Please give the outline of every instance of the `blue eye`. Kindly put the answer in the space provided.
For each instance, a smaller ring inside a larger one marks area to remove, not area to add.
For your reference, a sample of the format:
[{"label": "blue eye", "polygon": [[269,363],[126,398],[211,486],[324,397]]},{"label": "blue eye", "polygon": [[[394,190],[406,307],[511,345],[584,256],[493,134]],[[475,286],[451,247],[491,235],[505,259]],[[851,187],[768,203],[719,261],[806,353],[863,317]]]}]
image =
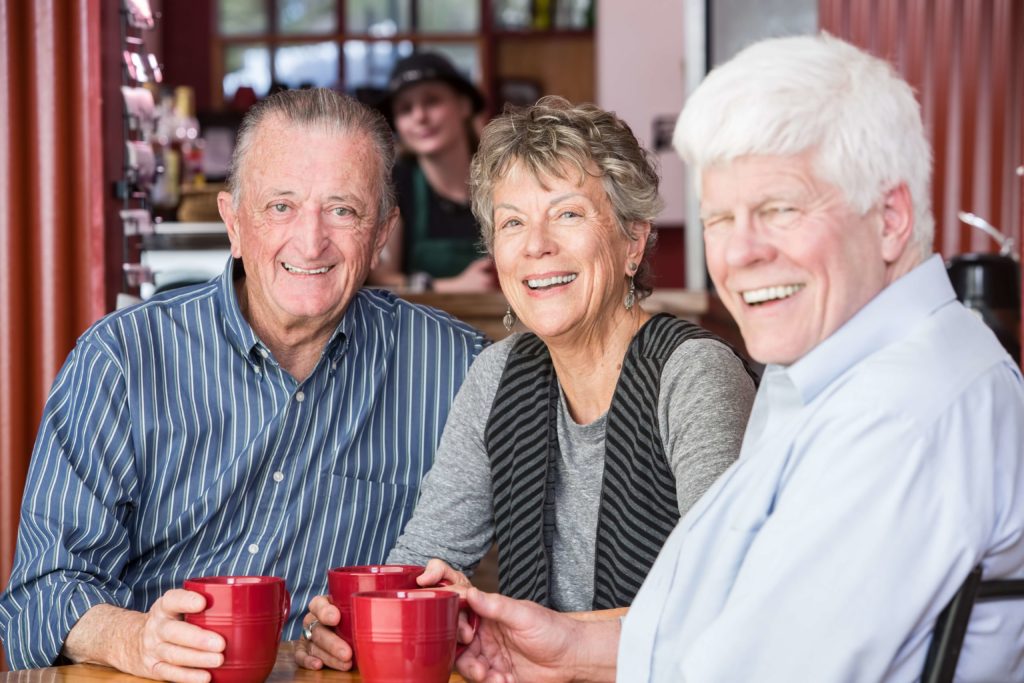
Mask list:
[{"label": "blue eye", "polygon": [[332,213],[337,216],[342,217],[352,215],[352,210],[346,207],[337,207],[332,209]]},{"label": "blue eye", "polygon": [[287,204],[281,203],[277,203],[272,205],[272,209],[277,213],[282,213],[286,212],[289,208]]}]

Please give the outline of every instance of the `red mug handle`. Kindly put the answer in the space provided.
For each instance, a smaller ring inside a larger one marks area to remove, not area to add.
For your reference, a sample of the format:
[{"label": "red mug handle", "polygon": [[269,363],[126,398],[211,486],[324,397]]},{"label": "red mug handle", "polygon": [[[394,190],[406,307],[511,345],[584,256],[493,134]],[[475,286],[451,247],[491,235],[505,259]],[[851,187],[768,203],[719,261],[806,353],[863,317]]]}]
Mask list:
[{"label": "red mug handle", "polygon": [[278,640],[280,640],[285,625],[288,619],[290,613],[291,601],[291,597],[289,592],[285,587],[283,594],[281,624],[279,628]]},{"label": "red mug handle", "polygon": [[[475,632],[479,626],[479,615],[469,607],[468,602],[465,597],[459,596],[459,609],[466,612],[469,623]],[[456,644],[455,659],[457,660],[465,650],[469,644],[459,643],[456,637]]]}]

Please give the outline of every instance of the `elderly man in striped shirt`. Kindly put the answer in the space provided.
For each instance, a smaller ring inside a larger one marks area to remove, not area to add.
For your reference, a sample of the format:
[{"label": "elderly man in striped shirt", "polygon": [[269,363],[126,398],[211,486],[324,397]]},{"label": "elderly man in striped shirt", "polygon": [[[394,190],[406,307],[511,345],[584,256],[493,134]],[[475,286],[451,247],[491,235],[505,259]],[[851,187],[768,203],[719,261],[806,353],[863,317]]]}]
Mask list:
[{"label": "elderly man in striped shirt", "polygon": [[179,619],[204,607],[202,596],[179,589],[185,578],[198,575],[265,574],[284,576],[294,599],[285,637],[298,636],[298,617],[311,597],[324,592],[327,567],[383,561],[413,508],[421,478],[429,468],[452,399],[484,341],[481,334],[437,311],[409,304],[389,294],[360,289],[398,220],[390,180],[394,154],[390,131],[383,119],[350,99],[323,89],[278,93],[253,109],[242,124],[227,192],[218,197],[233,256],[221,277],[205,284],[168,292],[100,320],[80,338],[53,386],[44,414],[26,485],[13,579],[0,600],[0,635],[12,668],[43,667],[60,660],[102,663],[136,675],[172,681],[204,681],[222,659],[223,639]]}]

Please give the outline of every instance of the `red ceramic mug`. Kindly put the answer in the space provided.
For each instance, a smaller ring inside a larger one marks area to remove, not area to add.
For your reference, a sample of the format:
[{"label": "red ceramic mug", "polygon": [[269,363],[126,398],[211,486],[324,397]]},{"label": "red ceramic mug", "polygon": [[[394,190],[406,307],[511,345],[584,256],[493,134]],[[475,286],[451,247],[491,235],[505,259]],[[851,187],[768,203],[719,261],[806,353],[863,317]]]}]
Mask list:
[{"label": "red ceramic mug", "polygon": [[220,667],[210,670],[212,683],[257,683],[266,679],[273,669],[282,632],[290,611],[290,596],[282,578],[267,576],[218,576],[187,579],[182,586],[187,590],[199,593],[206,599],[206,607],[202,612],[185,615],[185,621],[220,634],[225,640],[224,661]]},{"label": "red ceramic mug", "polygon": [[466,647],[456,642],[460,609],[466,612],[475,629],[479,618],[468,606],[465,599],[452,591],[428,589],[359,592],[352,597],[353,619],[353,643],[363,682],[368,683],[447,683],[455,660]]},{"label": "red ceramic mug", "polygon": [[424,572],[424,566],[402,565],[364,565],[333,568],[328,571],[328,587],[332,602],[340,610],[341,618],[335,632],[348,643],[352,645],[352,595],[359,592],[406,589],[414,589],[419,587],[415,580]]}]

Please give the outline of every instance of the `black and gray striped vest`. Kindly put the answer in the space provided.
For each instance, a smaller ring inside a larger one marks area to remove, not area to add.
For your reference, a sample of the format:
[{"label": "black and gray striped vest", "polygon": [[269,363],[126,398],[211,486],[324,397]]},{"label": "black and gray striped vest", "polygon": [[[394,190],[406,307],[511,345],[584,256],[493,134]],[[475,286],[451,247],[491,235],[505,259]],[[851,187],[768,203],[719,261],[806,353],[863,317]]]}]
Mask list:
[{"label": "black and gray striped vest", "polygon": [[[691,339],[719,339],[697,325],[663,314],[654,317],[641,328],[628,348],[607,416],[605,462],[596,536],[593,609],[629,606],[679,517],[674,474],[668,464],[660,436],[658,410],[661,375],[665,363],[679,345]],[[501,594],[547,605],[549,596],[548,562],[554,508],[551,464],[559,460],[557,417],[559,389],[550,356],[544,343],[533,334],[525,334],[517,340],[508,358],[485,430],[485,443],[491,465],[496,539],[499,553],[499,580]]]}]

